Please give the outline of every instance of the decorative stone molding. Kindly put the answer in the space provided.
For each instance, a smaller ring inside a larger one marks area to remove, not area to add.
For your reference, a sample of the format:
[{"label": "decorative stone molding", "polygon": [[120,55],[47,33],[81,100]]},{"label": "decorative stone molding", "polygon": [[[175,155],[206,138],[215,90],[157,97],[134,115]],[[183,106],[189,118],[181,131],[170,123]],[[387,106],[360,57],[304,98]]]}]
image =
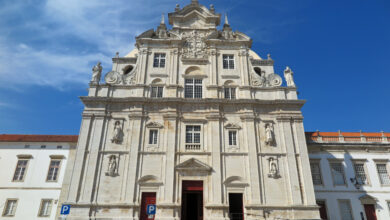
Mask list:
[{"label": "decorative stone molding", "polygon": [[152,73],[151,72],[150,77],[156,77],[167,78],[170,76],[167,74],[162,74],[156,73]]},{"label": "decorative stone molding", "polygon": [[221,78],[224,79],[238,79],[241,77],[238,75],[232,75],[224,74],[226,75],[221,75]]},{"label": "decorative stone molding", "polygon": [[242,127],[237,124],[233,123],[229,123],[225,125],[225,128],[228,129],[235,129],[237,130],[242,129],[240,128]]},{"label": "decorative stone molding", "polygon": [[163,128],[164,126],[159,123],[155,122],[148,122],[150,123],[146,124],[146,127],[151,128]]},{"label": "decorative stone molding", "polygon": [[192,158],[179,164],[175,167],[177,171],[182,172],[204,172],[209,173],[212,171],[212,167],[194,158]]},{"label": "decorative stone molding", "polygon": [[255,66],[272,66],[274,65],[274,61],[272,60],[262,60],[252,59],[250,60],[252,65]]},{"label": "decorative stone molding", "polygon": [[227,178],[225,178],[227,179],[223,182],[226,187],[246,187],[250,185],[241,177],[239,176],[231,176]]},{"label": "decorative stone molding", "polygon": [[152,175],[147,175],[142,177],[137,181],[140,186],[149,186],[153,187],[153,186],[157,187],[158,186],[162,186],[163,184],[163,182],[159,180],[156,176]]},{"label": "decorative stone molding", "polygon": [[113,63],[120,64],[136,64],[137,60],[137,58],[129,57],[114,57],[116,58],[112,58]]}]

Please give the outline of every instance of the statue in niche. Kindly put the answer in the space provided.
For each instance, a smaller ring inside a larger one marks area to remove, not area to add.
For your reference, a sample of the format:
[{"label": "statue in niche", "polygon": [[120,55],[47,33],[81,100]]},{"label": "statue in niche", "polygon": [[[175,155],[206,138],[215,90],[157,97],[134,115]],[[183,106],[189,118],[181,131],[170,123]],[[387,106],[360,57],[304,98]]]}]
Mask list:
[{"label": "statue in niche", "polygon": [[287,66],[285,70],[284,69],[284,74],[287,85],[287,86],[291,87],[295,87],[295,84],[293,78],[293,73],[291,69]]},{"label": "statue in niche", "polygon": [[267,123],[265,126],[266,140],[266,144],[271,146],[274,142],[274,134],[273,127],[272,123]]},{"label": "statue in niche", "polygon": [[116,143],[117,144],[121,143],[122,139],[122,130],[120,121],[116,121],[115,124],[113,134],[113,138],[111,139],[112,143]]},{"label": "statue in niche", "polygon": [[109,162],[108,167],[106,174],[106,175],[111,176],[116,176],[117,172],[117,160],[115,155],[111,155],[109,158]]},{"label": "statue in niche", "polygon": [[275,159],[271,157],[271,158],[267,159],[269,160],[269,172],[268,176],[272,178],[276,178],[279,177],[278,172],[279,174],[278,168],[277,159]]},{"label": "statue in niche", "polygon": [[101,62],[98,62],[97,65],[95,65],[92,69],[92,73],[93,71],[92,76],[91,83],[95,84],[99,84],[101,77],[102,69],[103,69],[101,65]]}]

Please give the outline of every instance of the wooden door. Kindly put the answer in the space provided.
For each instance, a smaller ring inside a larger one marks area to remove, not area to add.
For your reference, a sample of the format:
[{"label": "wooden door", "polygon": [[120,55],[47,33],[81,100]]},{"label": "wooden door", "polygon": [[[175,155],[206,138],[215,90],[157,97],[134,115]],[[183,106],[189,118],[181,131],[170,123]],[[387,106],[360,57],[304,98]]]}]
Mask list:
[{"label": "wooden door", "polygon": [[375,206],[370,204],[366,204],[365,206],[364,204],[364,207],[366,215],[367,220],[377,220],[375,209]]},{"label": "wooden door", "polygon": [[148,218],[147,211],[147,206],[150,205],[156,204],[156,193],[148,193],[144,192],[143,194],[142,192],[141,209],[140,216],[140,220],[154,220],[155,215],[153,218]]}]

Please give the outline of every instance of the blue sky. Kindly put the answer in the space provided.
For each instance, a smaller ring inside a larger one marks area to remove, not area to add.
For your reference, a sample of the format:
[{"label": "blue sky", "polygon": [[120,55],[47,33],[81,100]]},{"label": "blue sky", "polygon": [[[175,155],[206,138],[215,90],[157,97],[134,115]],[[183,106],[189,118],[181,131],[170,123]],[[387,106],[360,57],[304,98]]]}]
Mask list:
[{"label": "blue sky", "polygon": [[[275,61],[275,72],[281,75],[284,68],[288,65],[293,69],[301,99],[308,100],[303,109],[305,129],[309,131],[360,131],[377,132],[382,130],[390,132],[389,100],[390,88],[390,69],[388,64],[390,59],[390,2],[386,0],[344,0],[340,1],[330,0],[199,0],[204,5],[214,4],[219,13],[228,13],[230,23],[233,29],[246,33],[253,38],[253,49],[263,58],[269,52]],[[98,60],[102,61],[105,73],[111,68],[110,60],[118,50],[122,56],[133,48],[135,36],[150,28],[157,27],[162,13],[172,12],[176,4],[187,5],[191,0],[118,0],[114,1],[98,0],[21,0],[17,1],[0,1],[0,133],[41,134],[78,134],[83,106],[78,97],[86,95],[92,67]]]}]

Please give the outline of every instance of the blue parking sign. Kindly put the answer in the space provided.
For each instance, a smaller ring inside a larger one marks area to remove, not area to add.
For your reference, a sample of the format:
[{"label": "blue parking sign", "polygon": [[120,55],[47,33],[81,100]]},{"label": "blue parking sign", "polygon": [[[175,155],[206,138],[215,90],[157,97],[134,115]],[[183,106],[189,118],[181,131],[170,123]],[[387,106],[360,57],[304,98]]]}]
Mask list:
[{"label": "blue parking sign", "polygon": [[156,211],[156,205],[147,205],[147,215],[155,215]]},{"label": "blue parking sign", "polygon": [[69,215],[70,211],[70,209],[71,205],[62,205],[61,209],[61,213],[59,214],[64,215]]}]

